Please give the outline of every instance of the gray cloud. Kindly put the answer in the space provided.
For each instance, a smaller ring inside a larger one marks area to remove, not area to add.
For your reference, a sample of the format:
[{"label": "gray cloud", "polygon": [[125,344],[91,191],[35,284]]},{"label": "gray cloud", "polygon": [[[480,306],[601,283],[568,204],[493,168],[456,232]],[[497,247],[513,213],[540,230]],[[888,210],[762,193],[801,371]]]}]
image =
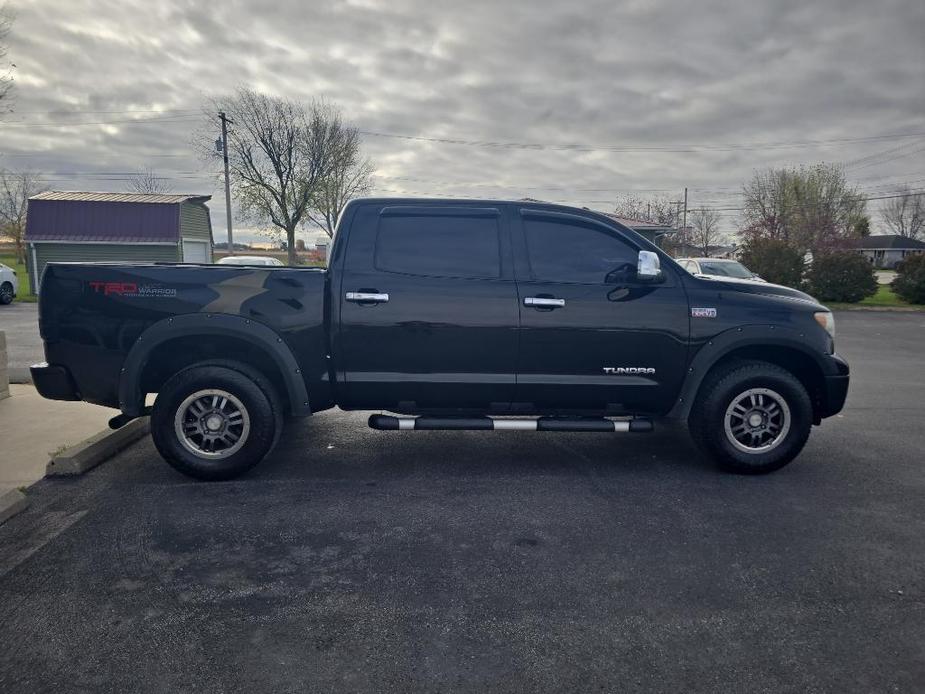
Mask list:
[{"label": "gray cloud", "polygon": [[[295,98],[325,97],[341,105],[348,118],[367,131],[465,140],[618,145],[697,150],[693,151],[582,152],[476,147],[367,136],[364,145],[378,168],[379,193],[545,198],[605,209],[608,201],[629,190],[662,190],[674,197],[689,185],[692,204],[737,205],[736,190],[756,167],[822,161],[849,162],[908,143],[893,154],[906,156],[848,170],[853,181],[872,194],[893,191],[903,180],[925,186],[925,138],[721,150],[723,143],[774,143],[863,138],[882,134],[925,131],[925,10],[922,0],[737,2],[661,0],[514,3],[407,0],[335,2],[228,2],[208,7],[194,0],[95,2],[91,0],[43,0],[19,7],[9,55],[17,65],[16,111],[0,127],[0,166],[46,172],[56,188],[118,190],[127,184],[115,174],[150,166],[171,179],[174,189],[213,193],[215,228],[225,227],[220,185],[189,146],[206,96],[244,85]],[[736,213],[727,212],[723,224],[732,229]],[[91,171],[102,175],[75,177],[60,174]],[[61,127],[71,121],[100,124]],[[155,117],[142,123],[116,122]]]}]

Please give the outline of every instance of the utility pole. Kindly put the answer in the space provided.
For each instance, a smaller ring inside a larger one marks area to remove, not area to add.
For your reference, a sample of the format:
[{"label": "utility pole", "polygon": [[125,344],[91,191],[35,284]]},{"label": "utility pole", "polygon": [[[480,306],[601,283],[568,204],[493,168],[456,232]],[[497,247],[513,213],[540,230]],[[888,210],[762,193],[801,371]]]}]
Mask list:
[{"label": "utility pole", "polygon": [[227,139],[227,123],[232,121],[226,117],[225,112],[221,111],[218,115],[222,125],[222,137],[221,144],[224,166],[225,188],[226,215],[227,219],[227,248],[229,256],[234,254],[230,190],[229,165]]},{"label": "utility pole", "polygon": [[683,215],[682,228],[686,229],[687,225],[686,222],[688,207],[688,189],[686,186],[684,189],[684,199],[683,203],[684,207]]}]

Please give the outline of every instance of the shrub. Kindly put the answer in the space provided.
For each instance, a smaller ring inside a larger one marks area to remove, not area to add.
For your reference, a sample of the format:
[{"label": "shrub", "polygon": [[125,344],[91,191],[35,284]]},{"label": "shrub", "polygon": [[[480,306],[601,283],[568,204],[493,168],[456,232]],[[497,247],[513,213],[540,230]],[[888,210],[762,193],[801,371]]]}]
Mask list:
[{"label": "shrub", "polygon": [[800,289],[804,267],[803,253],[780,240],[755,238],[746,242],[740,256],[740,261],[753,272],[769,282]]},{"label": "shrub", "polygon": [[893,290],[900,298],[910,303],[925,304],[925,254],[908,256],[896,266],[897,276],[891,284]]},{"label": "shrub", "polygon": [[807,289],[816,298],[822,301],[856,303],[867,297],[875,294],[878,287],[873,267],[865,257],[853,251],[833,251],[817,254],[807,275]]}]

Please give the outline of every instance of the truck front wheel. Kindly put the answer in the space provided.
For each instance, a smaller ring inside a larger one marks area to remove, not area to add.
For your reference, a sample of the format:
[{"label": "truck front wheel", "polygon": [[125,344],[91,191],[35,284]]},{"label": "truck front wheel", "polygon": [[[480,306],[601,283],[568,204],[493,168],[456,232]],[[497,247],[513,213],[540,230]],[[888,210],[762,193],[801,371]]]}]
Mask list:
[{"label": "truck front wheel", "polygon": [[163,458],[178,471],[195,478],[205,480],[227,480],[242,474],[262,460],[273,448],[282,429],[282,409],[271,382],[244,365],[204,363],[191,366],[175,374],[160,389],[152,411],[151,428],[153,441]]},{"label": "truck front wheel", "polygon": [[736,361],[721,367],[709,375],[701,387],[689,418],[689,428],[694,442],[726,471],[742,474],[761,474],[774,471],[786,465],[798,455],[808,439],[813,419],[812,405],[806,389],[794,375],[777,365],[758,361]]}]

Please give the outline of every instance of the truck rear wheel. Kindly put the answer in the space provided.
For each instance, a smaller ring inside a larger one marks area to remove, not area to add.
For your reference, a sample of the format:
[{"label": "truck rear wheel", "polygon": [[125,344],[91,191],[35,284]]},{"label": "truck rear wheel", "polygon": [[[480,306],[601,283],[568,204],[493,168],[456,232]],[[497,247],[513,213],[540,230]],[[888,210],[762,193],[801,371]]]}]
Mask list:
[{"label": "truck rear wheel", "polygon": [[802,383],[791,373],[776,365],[758,361],[735,361],[710,374],[701,387],[689,418],[689,428],[693,439],[700,449],[715,460],[722,469],[739,474],[762,474],[778,470],[794,459],[803,449],[811,430],[813,415],[810,398]]},{"label": "truck rear wheel", "polygon": [[8,282],[3,282],[0,286],[0,305],[6,305],[11,303],[15,297],[12,283]]},{"label": "truck rear wheel", "polygon": [[205,480],[227,480],[240,475],[258,463],[272,450],[282,430],[282,408],[271,382],[247,366],[230,362],[197,364],[182,370],[169,379],[160,390],[153,408],[151,426],[153,440],[162,457],[178,471],[195,478]]}]

